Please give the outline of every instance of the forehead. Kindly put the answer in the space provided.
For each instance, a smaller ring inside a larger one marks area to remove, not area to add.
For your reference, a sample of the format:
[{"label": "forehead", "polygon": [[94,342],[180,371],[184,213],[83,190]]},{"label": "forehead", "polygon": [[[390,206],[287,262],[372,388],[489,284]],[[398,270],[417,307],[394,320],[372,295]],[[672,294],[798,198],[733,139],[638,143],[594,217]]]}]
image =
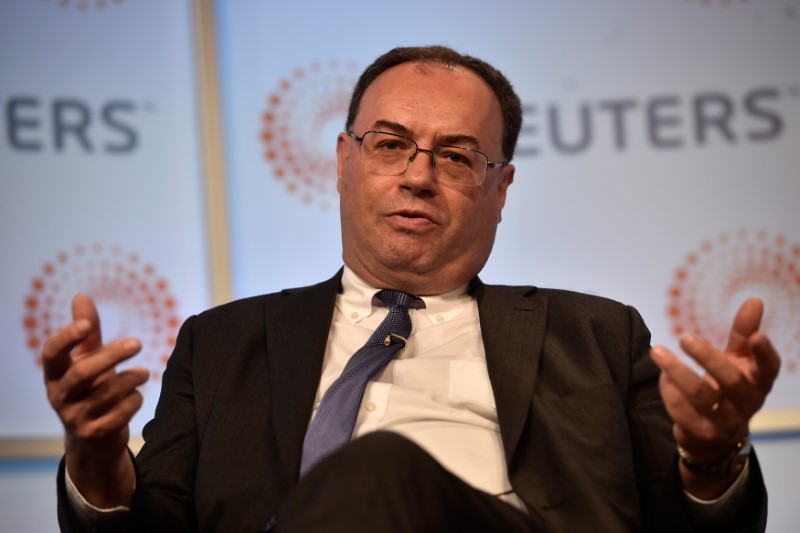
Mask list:
[{"label": "forehead", "polygon": [[471,70],[461,67],[449,68],[435,63],[403,63],[391,68],[380,75],[365,91],[354,124],[358,134],[368,130],[378,121],[394,122],[402,125],[420,139],[451,135],[470,135],[480,139],[483,146],[501,142],[502,116],[499,103],[493,91],[483,79]]}]

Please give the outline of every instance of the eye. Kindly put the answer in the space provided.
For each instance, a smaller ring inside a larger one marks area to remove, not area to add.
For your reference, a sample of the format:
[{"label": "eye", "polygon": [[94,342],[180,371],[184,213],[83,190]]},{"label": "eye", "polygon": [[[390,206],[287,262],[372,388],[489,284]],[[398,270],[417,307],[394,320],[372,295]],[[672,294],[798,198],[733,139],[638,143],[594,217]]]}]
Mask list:
[{"label": "eye", "polygon": [[405,148],[402,142],[393,139],[389,139],[383,141],[378,144],[378,148],[380,149],[393,151],[396,150],[402,150]]},{"label": "eye", "polygon": [[466,159],[462,154],[458,153],[450,152],[445,155],[446,158],[450,161],[454,163],[465,164],[469,162]]},{"label": "eye", "polygon": [[413,142],[405,138],[384,133],[376,132],[371,133],[369,145],[373,151],[385,154],[406,153],[414,150],[413,146]]},{"label": "eye", "polygon": [[474,158],[470,152],[463,149],[447,147],[440,147],[438,151],[438,158],[440,162],[455,166],[473,167]]}]

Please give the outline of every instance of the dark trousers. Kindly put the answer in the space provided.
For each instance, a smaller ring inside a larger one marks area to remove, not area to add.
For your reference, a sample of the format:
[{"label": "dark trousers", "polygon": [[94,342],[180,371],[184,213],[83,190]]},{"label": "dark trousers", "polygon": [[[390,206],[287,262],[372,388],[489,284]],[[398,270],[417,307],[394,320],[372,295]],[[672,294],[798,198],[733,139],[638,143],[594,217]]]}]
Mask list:
[{"label": "dark trousers", "polygon": [[276,517],[275,531],[279,533],[314,532],[346,533],[423,532],[530,532],[539,529],[528,515],[491,495],[473,488],[449,472],[419,446],[395,433],[377,432],[355,440],[315,466],[292,491]]}]

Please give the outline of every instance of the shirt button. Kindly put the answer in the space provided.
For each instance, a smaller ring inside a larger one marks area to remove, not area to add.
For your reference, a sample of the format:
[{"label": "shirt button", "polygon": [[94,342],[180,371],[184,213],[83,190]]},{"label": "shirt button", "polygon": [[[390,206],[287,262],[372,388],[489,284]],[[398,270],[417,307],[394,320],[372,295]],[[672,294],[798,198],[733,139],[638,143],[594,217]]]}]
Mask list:
[{"label": "shirt button", "polygon": [[436,318],[436,322],[441,323],[445,320],[443,316],[441,315],[437,315]]},{"label": "shirt button", "polygon": [[358,318],[359,315],[358,312],[354,312],[356,311],[352,312],[350,316],[352,320]]},{"label": "shirt button", "polygon": [[370,401],[368,401],[365,405],[365,409],[369,412],[374,412],[377,408],[376,404],[374,402]]}]

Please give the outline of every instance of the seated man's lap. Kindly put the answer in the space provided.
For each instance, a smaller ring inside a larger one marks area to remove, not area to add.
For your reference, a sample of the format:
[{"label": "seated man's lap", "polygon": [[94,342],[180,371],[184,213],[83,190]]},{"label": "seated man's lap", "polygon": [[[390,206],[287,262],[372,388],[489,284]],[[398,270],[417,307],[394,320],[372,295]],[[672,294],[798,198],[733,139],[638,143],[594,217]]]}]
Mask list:
[{"label": "seated man's lap", "polygon": [[310,471],[290,494],[277,517],[276,530],[281,533],[297,531],[355,532],[482,531],[531,531],[534,525],[526,514],[493,496],[472,487],[448,471],[418,445],[398,434],[387,432],[376,432],[355,440],[323,460]]}]

